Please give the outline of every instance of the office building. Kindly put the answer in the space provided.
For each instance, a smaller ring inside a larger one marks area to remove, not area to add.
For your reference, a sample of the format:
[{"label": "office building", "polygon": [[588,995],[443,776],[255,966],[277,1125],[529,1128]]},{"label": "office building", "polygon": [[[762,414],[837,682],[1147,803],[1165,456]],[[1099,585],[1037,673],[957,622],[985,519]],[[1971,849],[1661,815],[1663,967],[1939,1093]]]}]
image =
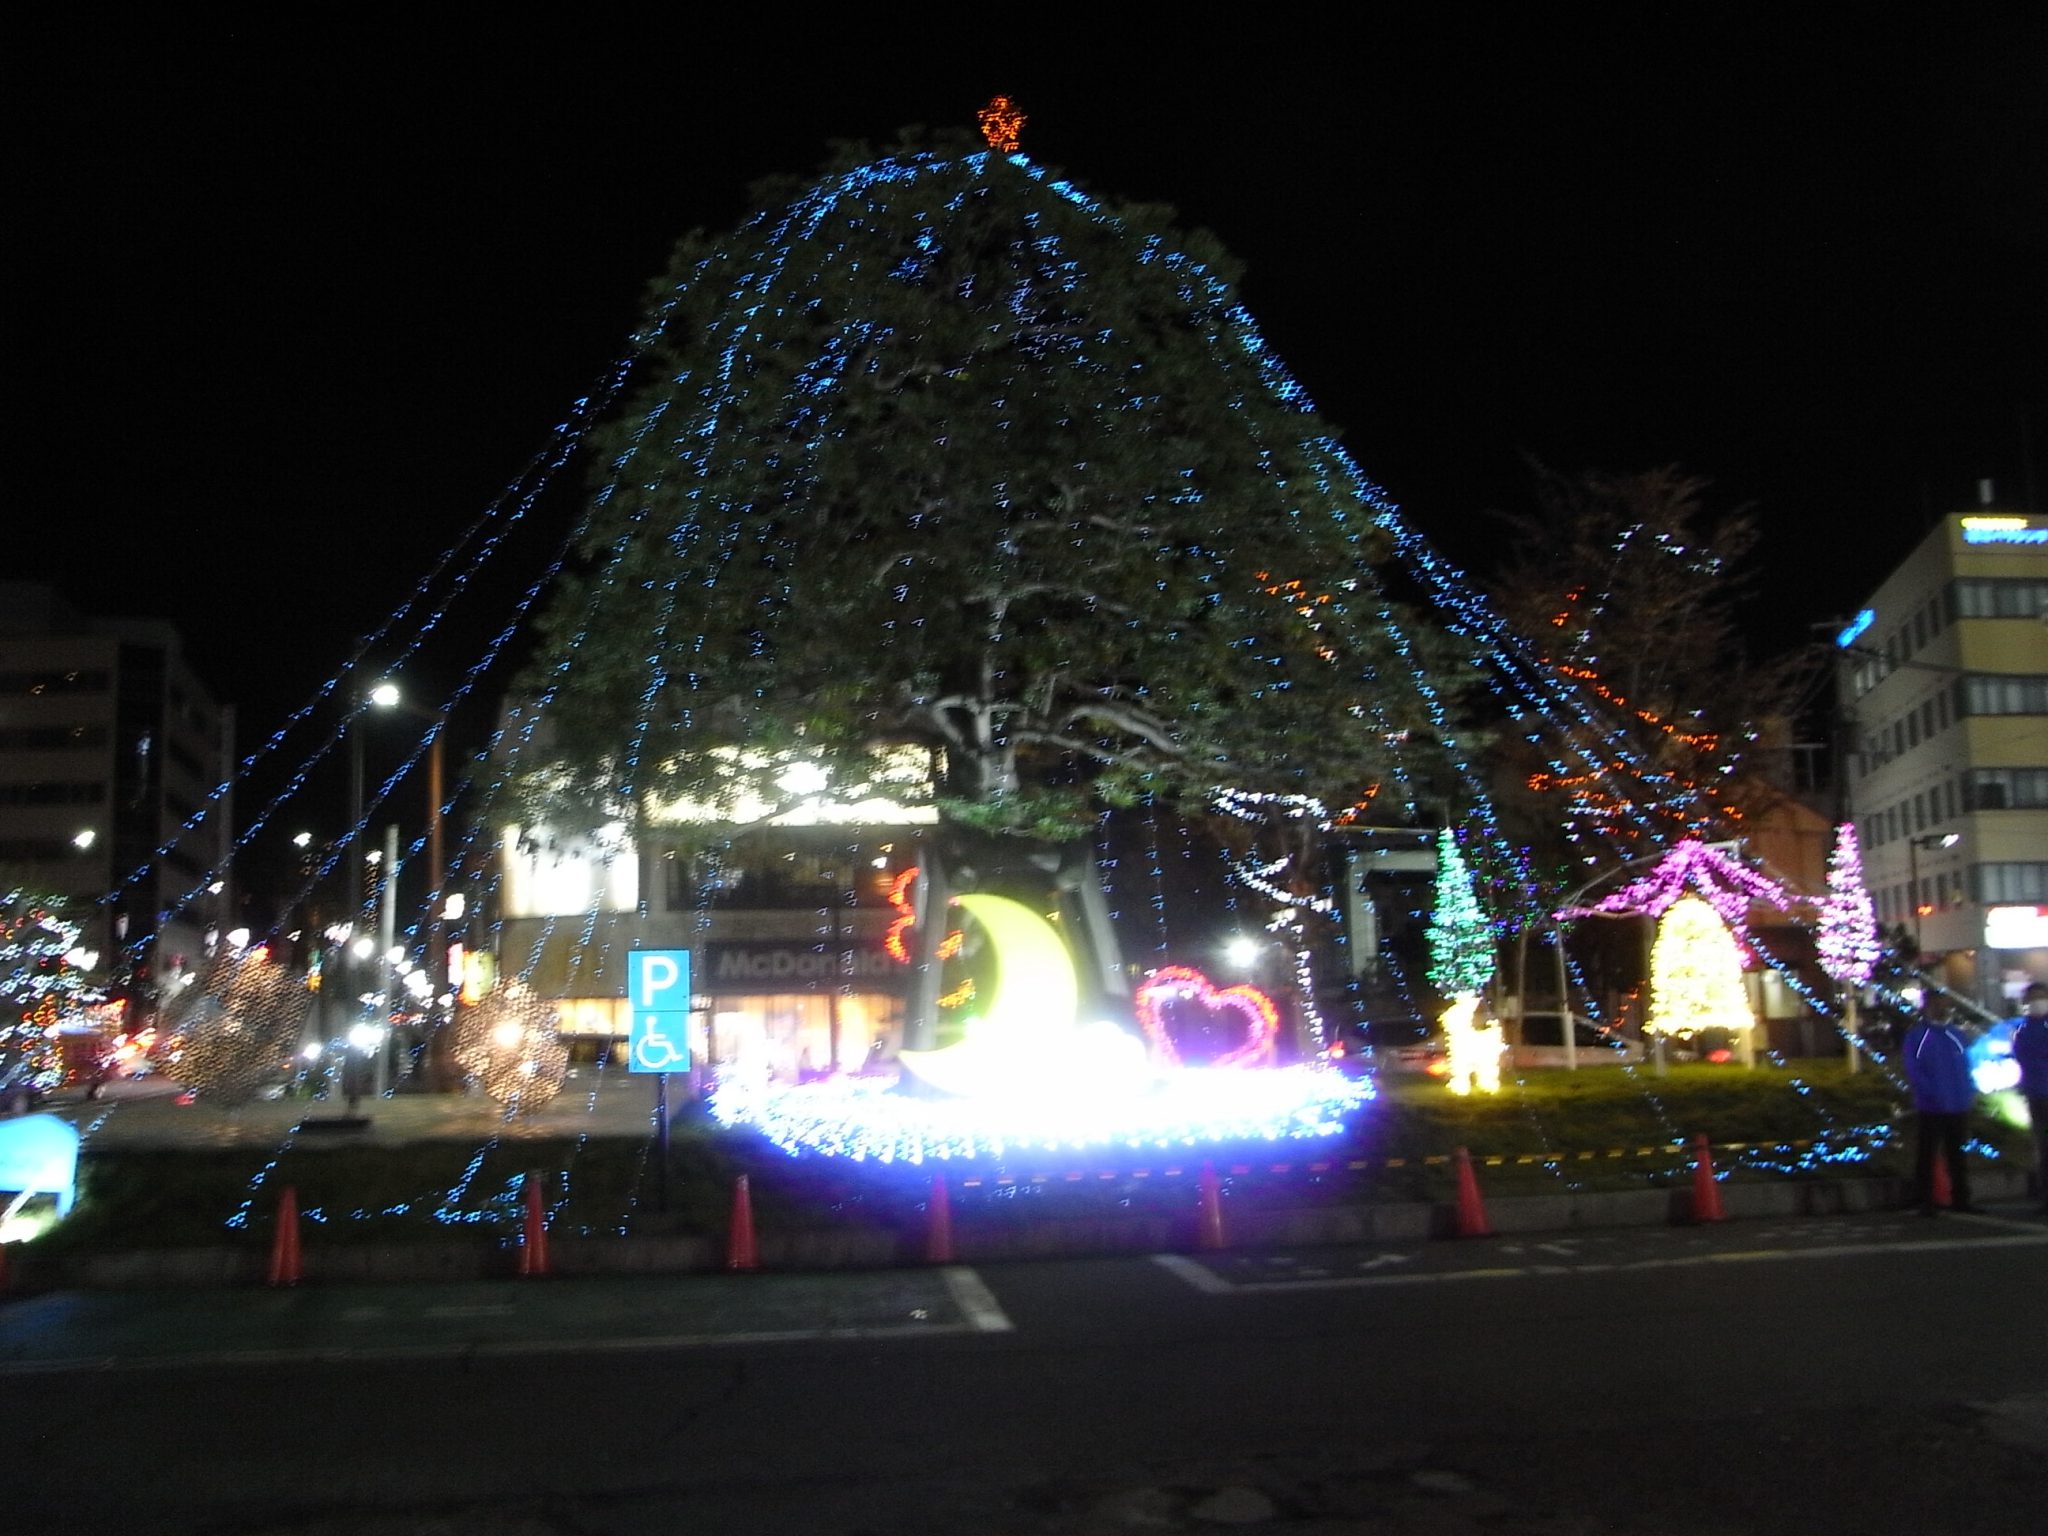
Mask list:
[{"label": "office building", "polygon": [[47,585],[0,582],[0,883],[66,899],[83,929],[80,948],[98,954],[101,968],[114,982],[136,982],[143,997],[179,974],[196,970],[222,907],[231,836],[228,798],[215,794],[231,777],[233,719],[191,672],[174,627],[154,620],[95,618],[80,614]]},{"label": "office building", "polygon": [[1885,580],[1840,638],[1839,678],[1846,734],[1845,789],[1865,852],[1865,875],[1885,931],[1905,934],[1943,984],[2000,1012],[2027,978],[2048,979],[2048,517],[2005,512],[1992,506],[1987,485],[1980,510],[1946,516]]}]

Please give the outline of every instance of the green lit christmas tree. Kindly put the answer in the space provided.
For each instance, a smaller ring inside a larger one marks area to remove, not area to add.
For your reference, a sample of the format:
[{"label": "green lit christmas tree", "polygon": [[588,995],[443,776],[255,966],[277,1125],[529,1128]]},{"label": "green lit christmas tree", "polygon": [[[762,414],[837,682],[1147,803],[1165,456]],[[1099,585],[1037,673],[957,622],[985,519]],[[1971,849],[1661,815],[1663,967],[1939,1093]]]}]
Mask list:
[{"label": "green lit christmas tree", "polygon": [[1471,873],[1453,833],[1446,828],[1439,836],[1435,909],[1427,936],[1430,956],[1429,977],[1439,994],[1447,999],[1481,994],[1493,978],[1496,962],[1492,928],[1478,902]]}]

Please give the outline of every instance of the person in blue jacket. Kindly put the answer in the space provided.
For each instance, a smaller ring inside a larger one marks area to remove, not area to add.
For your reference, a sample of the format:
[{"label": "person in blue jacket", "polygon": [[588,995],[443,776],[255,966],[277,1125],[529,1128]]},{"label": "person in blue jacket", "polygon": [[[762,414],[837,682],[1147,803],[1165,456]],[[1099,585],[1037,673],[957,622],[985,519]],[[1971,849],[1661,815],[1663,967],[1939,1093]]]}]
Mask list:
[{"label": "person in blue jacket", "polygon": [[1907,1035],[1901,1050],[1902,1063],[1913,1092],[1917,1119],[1916,1190],[1922,1215],[1935,1215],[1934,1160],[1938,1154],[1946,1159],[1953,1210],[1970,1214],[1976,1209],[1970,1199],[1963,1148],[1968,1114],[1974,1103],[1975,1087],[1970,1070],[1967,1041],[1960,1030],[1930,1007]]},{"label": "person in blue jacket", "polygon": [[2044,1213],[2048,1213],[2048,983],[2034,982],[2026,988],[2022,999],[2023,1013],[2012,1036],[2012,1053],[2020,1073],[2020,1090],[2027,1103],[2035,1141],[2035,1193]]}]

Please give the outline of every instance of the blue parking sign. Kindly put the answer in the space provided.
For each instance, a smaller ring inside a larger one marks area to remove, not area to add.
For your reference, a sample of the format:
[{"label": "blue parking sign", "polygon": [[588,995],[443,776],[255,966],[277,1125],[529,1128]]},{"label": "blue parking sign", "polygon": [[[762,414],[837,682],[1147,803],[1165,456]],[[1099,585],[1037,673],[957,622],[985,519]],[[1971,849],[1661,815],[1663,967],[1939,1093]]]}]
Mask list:
[{"label": "blue parking sign", "polygon": [[636,950],[629,953],[629,1071],[657,1073],[687,1070],[690,1066],[687,1029],[690,998],[690,954],[688,950]]}]

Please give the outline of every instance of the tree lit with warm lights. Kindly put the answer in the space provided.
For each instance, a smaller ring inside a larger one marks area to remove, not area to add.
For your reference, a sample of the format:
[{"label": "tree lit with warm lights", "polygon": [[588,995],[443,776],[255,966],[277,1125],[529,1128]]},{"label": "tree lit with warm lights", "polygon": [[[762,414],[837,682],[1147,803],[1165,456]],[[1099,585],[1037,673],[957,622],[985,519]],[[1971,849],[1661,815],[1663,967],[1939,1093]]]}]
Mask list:
[{"label": "tree lit with warm lights", "polygon": [[1642,1027],[1647,1035],[1685,1038],[1709,1030],[1729,1031],[1739,1037],[1755,1023],[1743,979],[1742,962],[1734,936],[1716,910],[1703,898],[1689,893],[1674,902],[1659,920],[1651,954],[1649,1007]]},{"label": "tree lit with warm lights", "polygon": [[209,961],[195,982],[177,996],[167,1011],[166,1028],[172,1037],[170,1071],[182,1084],[222,1104],[235,1105],[250,1101],[264,1084],[278,1080],[298,1045],[312,998],[304,977],[275,956],[268,946],[223,950]]}]

